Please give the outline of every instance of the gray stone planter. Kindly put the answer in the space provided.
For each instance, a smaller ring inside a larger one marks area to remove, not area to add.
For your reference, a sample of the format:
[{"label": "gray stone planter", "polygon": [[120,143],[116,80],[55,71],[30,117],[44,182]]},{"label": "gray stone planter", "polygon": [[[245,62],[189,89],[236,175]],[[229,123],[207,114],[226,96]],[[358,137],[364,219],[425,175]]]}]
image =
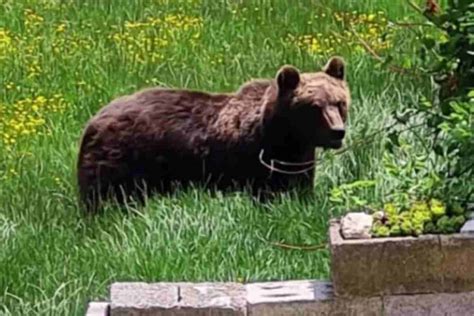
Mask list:
[{"label": "gray stone planter", "polygon": [[389,295],[398,294],[445,293],[467,292],[474,290],[474,234],[432,235],[426,235],[418,237],[375,238],[358,240],[344,240],[340,232],[340,224],[339,220],[332,220],[330,226],[331,273],[335,295],[341,297]]}]

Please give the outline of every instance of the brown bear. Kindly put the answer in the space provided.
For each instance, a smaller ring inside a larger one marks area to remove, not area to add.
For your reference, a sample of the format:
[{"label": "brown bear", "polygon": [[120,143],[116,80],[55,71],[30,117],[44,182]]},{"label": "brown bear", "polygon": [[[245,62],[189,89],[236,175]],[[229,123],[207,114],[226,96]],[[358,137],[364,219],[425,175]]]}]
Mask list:
[{"label": "brown bear", "polygon": [[139,200],[153,192],[168,192],[178,184],[198,183],[219,189],[248,187],[254,192],[273,192],[287,190],[297,185],[313,188],[315,147],[336,148],[341,147],[345,132],[345,123],[350,103],[350,92],[345,79],[345,63],[340,57],[332,57],[321,72],[301,73],[295,68],[287,65],[280,68],[275,79],[250,81],[242,86],[235,94],[213,94],[195,91],[158,88],[149,88],[114,100],[98,112],[88,123],[82,136],[78,161],[78,182],[81,199],[91,213],[96,211],[100,201],[113,197],[120,203],[134,197]]}]

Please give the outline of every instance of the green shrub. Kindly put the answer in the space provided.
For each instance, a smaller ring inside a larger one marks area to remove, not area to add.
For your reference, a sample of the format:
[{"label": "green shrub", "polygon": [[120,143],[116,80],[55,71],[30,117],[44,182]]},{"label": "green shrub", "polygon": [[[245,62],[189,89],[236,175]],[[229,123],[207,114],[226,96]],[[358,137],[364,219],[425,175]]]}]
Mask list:
[{"label": "green shrub", "polygon": [[[474,192],[474,183],[472,179],[474,175],[474,3],[470,0],[450,0],[443,14],[427,10],[424,14],[438,32],[429,32],[422,28],[418,31],[421,39],[420,59],[423,63],[423,74],[430,77],[437,85],[432,96],[423,98],[418,103],[406,105],[394,112],[394,118],[409,130],[402,142],[400,133],[392,133],[388,147],[392,151],[391,161],[398,161],[397,153],[403,150],[404,142],[423,150],[419,157],[430,163],[415,165],[417,179],[410,179],[420,186],[414,194],[420,196],[435,196],[447,198],[448,204],[456,204],[462,209],[472,197]],[[407,177],[406,173],[399,176]]]},{"label": "green shrub", "polygon": [[[382,207],[363,207],[382,211],[374,214],[373,233],[376,237],[418,235],[425,233],[450,233],[457,232],[466,220],[465,211],[474,194],[474,5],[473,0],[449,0],[444,11],[439,10],[436,1],[432,0],[426,10],[421,9],[412,4],[416,8],[428,19],[428,29],[426,23],[413,28],[420,40],[418,59],[415,69],[407,69],[390,64],[412,57],[407,55],[376,57],[392,70],[397,69],[405,75],[414,75],[435,83],[432,91],[415,102],[402,104],[392,112],[393,123],[387,132],[386,152],[383,158],[385,176],[383,182],[388,188],[384,188],[382,199],[391,201]],[[334,202],[345,201],[345,205],[360,206],[362,201],[353,195],[362,187],[360,181],[334,188],[330,199]],[[384,204],[382,201],[373,204]],[[362,183],[370,183],[369,179]]]}]

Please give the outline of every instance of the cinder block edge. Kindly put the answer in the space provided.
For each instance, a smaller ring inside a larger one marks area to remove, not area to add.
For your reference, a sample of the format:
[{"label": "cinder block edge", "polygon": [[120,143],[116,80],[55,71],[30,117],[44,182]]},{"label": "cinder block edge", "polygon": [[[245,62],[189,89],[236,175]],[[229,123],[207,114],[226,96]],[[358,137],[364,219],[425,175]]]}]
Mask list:
[{"label": "cinder block edge", "polygon": [[86,316],[109,316],[110,314],[110,303],[108,302],[93,301],[88,303],[87,311],[86,312]]}]

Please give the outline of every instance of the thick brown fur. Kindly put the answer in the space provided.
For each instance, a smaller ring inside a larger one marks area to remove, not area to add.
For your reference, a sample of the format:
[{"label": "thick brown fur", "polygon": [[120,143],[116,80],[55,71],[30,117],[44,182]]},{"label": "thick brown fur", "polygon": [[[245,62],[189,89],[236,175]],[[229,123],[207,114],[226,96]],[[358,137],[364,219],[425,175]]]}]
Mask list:
[{"label": "thick brown fur", "polygon": [[[350,102],[350,92],[344,77],[344,62],[339,57],[331,59],[322,71],[302,74],[292,66],[284,66],[279,70],[275,79],[250,81],[233,94],[213,94],[195,91],[151,88],[118,98],[103,108],[88,122],[82,137],[78,162],[78,181],[81,198],[91,213],[99,208],[99,202],[112,196],[123,202],[130,196],[141,197],[152,192],[165,192],[172,189],[174,183],[184,184],[199,183],[223,189],[247,185],[257,192],[266,189],[271,191],[286,190],[297,184],[312,188],[313,182],[313,170],[297,175],[289,175],[271,171],[260,162],[259,153],[264,150],[263,158],[267,163],[272,159],[290,162],[301,162],[313,160],[316,147],[337,148],[341,146],[344,135],[344,127]],[[285,167],[296,171],[295,167]]]}]

